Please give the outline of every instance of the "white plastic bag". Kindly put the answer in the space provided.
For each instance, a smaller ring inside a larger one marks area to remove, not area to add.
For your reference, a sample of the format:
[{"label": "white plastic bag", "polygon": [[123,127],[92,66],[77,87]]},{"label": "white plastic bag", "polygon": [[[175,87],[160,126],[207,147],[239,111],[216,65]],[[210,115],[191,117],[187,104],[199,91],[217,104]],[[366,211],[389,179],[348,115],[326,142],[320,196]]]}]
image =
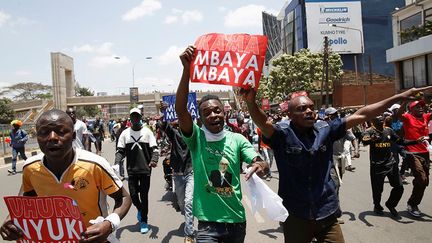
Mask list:
[{"label": "white plastic bag", "polygon": [[[280,196],[274,192],[264,183],[262,179],[255,174],[254,173],[250,179],[247,182],[248,187],[251,198],[252,209],[253,213],[261,209],[265,209],[268,217],[273,220],[283,222],[287,219],[288,215],[287,209],[283,206],[282,202],[282,198],[278,197]],[[250,169],[249,168],[245,171],[248,173]]]}]

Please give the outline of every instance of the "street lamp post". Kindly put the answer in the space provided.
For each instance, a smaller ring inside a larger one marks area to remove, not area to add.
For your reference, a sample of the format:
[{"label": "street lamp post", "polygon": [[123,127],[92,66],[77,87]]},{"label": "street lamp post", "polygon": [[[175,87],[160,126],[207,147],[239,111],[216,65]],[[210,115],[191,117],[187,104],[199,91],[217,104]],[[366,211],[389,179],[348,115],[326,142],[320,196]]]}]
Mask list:
[{"label": "street lamp post", "polygon": [[[148,56],[143,59],[141,59],[135,62],[134,63],[132,67],[132,87],[135,87],[135,68],[136,64],[143,60],[149,60],[153,58],[150,56]],[[118,56],[114,56],[114,59],[120,59],[122,58]]]},{"label": "street lamp post", "polygon": [[[363,33],[361,29],[354,28],[350,27],[342,26],[334,24],[329,24],[329,26],[344,29],[353,30],[358,31],[360,35],[361,47],[361,52],[362,56],[361,60],[362,64],[362,79],[364,94],[364,105],[367,105],[367,88],[365,84],[364,75],[365,71],[364,58],[364,48]],[[355,67],[356,69],[357,71],[357,67]]]}]

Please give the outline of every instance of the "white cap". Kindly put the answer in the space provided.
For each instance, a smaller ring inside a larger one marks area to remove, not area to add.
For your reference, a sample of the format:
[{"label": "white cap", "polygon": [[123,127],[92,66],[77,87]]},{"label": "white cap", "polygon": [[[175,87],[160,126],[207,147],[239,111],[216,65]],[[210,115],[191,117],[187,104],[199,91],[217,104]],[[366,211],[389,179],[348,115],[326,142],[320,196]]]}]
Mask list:
[{"label": "white cap", "polygon": [[130,110],[130,114],[134,113],[138,113],[139,115],[143,115],[142,114],[141,110],[137,108],[134,108]]},{"label": "white cap", "polygon": [[402,106],[399,104],[394,104],[388,109],[391,111],[393,111],[394,109],[398,109]]}]

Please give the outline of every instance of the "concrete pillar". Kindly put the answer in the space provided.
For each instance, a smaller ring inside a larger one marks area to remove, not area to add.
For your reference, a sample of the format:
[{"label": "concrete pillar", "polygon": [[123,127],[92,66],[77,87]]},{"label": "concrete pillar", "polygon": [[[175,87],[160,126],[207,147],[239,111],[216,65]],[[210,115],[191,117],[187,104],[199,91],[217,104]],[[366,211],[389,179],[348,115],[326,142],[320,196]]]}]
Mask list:
[{"label": "concrete pillar", "polygon": [[75,94],[75,82],[74,75],[73,58],[66,55],[62,53],[57,52],[55,53],[51,53],[52,77],[54,104],[54,108],[56,108],[65,111],[67,107],[67,97],[73,97]]}]

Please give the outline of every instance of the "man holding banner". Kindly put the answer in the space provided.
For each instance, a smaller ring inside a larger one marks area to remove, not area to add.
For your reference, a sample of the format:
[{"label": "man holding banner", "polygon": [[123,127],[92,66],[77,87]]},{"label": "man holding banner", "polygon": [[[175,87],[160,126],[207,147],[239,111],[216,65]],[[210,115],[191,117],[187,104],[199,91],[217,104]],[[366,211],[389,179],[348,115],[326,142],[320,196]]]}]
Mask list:
[{"label": "man holding banner", "polygon": [[242,89],[243,98],[247,105],[253,120],[261,130],[264,138],[274,151],[280,177],[279,184],[279,194],[283,200],[283,203],[290,215],[283,224],[285,242],[311,242],[314,237],[320,242],[344,242],[342,231],[335,215],[339,207],[339,203],[334,182],[329,174],[333,163],[332,146],[335,141],[345,136],[347,129],[371,119],[384,112],[386,108],[399,101],[415,99],[417,94],[421,91],[432,90],[432,86],[418,89],[414,88],[381,101],[364,107],[360,109],[352,115],[346,118],[338,118],[328,122],[316,121],[317,115],[314,109],[314,102],[305,94],[297,95],[288,102],[288,114],[291,119],[290,123],[272,125],[267,119],[267,115],[256,105],[256,91],[252,89]]},{"label": "man holding banner", "polygon": [[[40,196],[67,196],[75,201],[83,218],[83,223],[87,228],[80,236],[80,242],[105,242],[112,232],[118,228],[121,220],[127,213],[131,205],[131,199],[128,193],[124,188],[121,181],[115,174],[108,162],[103,158],[95,154],[79,149],[74,149],[72,145],[75,137],[73,120],[63,111],[53,109],[43,113],[36,123],[37,140],[42,153],[28,159],[24,165],[22,186],[19,195],[35,197]],[[29,234],[15,225],[11,219],[7,219],[3,224],[0,230],[0,234],[4,240],[17,240]],[[109,214],[106,199],[106,194],[115,200],[113,213]],[[46,223],[40,223],[39,227],[34,226],[37,234],[31,239],[37,239],[41,236],[40,228]],[[35,215],[34,207],[23,205],[23,207],[33,211],[23,213]],[[65,204],[53,206],[66,210]],[[56,213],[57,221],[64,213]],[[53,239],[42,239],[50,243]],[[38,212],[47,212],[45,208]],[[30,223],[28,228],[24,227],[26,231],[30,229]]]},{"label": "man holding banner", "polygon": [[[200,119],[203,124],[201,128],[194,122],[187,108],[187,98],[189,90],[189,83],[191,67],[195,54],[195,47],[190,46],[181,54],[180,58],[183,65],[183,72],[176,96],[176,110],[183,138],[190,150],[194,172],[194,183],[193,213],[198,220],[197,242],[243,242],[246,234],[246,220],[244,207],[241,202],[242,196],[240,185],[240,161],[252,164],[250,171],[246,176],[248,180],[253,173],[263,176],[268,172],[268,164],[261,159],[252,146],[242,135],[223,130],[224,124],[224,111],[223,104],[217,96],[208,95],[203,97],[198,105]],[[221,176],[215,179],[209,175],[218,174]],[[227,174],[231,179],[227,180]]]}]

